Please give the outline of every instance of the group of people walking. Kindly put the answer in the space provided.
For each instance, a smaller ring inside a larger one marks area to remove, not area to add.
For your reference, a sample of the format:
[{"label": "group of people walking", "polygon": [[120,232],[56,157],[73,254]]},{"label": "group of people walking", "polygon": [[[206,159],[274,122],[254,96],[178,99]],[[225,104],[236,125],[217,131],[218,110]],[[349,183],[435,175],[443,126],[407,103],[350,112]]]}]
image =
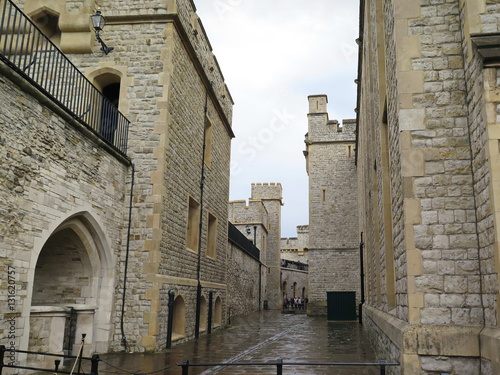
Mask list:
[{"label": "group of people walking", "polygon": [[306,309],[307,307],[308,300],[307,295],[305,298],[299,297],[295,297],[289,298],[285,295],[283,302],[283,308],[286,309]]}]

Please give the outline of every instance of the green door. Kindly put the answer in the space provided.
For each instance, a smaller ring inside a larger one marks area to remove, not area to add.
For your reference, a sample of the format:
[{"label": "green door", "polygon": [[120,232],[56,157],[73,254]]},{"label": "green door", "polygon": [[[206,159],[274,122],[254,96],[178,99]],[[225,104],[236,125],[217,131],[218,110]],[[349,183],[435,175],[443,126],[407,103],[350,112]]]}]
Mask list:
[{"label": "green door", "polygon": [[342,291],[338,292],[327,292],[327,321],[357,321],[356,302],[356,293],[353,291]]}]

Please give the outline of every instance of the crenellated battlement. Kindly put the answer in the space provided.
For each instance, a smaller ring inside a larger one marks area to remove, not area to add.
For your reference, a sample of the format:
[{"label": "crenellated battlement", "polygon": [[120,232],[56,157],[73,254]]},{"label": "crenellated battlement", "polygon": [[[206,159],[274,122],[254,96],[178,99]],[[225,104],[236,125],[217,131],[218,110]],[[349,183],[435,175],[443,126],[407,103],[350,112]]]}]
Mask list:
[{"label": "crenellated battlement", "polygon": [[273,182],[269,183],[251,183],[251,199],[268,199],[281,200],[283,199],[282,194],[282,187],[281,183],[276,183]]},{"label": "crenellated battlement", "polygon": [[326,95],[313,95],[308,97],[309,103],[308,126],[308,131],[305,142],[308,144],[319,142],[355,142],[356,120],[354,119],[344,119],[341,124],[337,119],[330,120],[327,111],[327,105],[328,101]]}]

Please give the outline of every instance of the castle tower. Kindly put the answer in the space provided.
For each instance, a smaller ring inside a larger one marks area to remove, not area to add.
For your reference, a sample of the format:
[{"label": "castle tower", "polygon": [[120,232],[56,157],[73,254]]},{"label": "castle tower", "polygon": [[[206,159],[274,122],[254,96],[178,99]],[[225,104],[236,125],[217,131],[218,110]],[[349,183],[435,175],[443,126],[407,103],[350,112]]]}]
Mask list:
[{"label": "castle tower", "polygon": [[260,251],[260,260],[262,263],[262,300],[264,308],[275,309],[281,308],[280,273],[281,221],[282,191],[282,187],[280,183],[252,183],[251,188],[251,196],[247,206],[244,200],[233,201],[229,202],[229,221],[234,225],[254,243]]},{"label": "castle tower", "polygon": [[271,309],[280,309],[282,304],[280,289],[280,258],[281,236],[281,219],[282,193],[282,187],[280,183],[252,183],[250,201],[258,200],[262,202],[268,213],[268,231],[266,243],[265,262],[268,271],[267,278],[267,295],[268,307]]},{"label": "castle tower", "polygon": [[355,142],[355,120],[345,120],[341,126],[337,120],[328,120],[326,95],[309,96],[308,132],[305,139],[306,147],[305,153],[309,184],[309,314],[326,314],[327,292],[350,291],[358,293],[360,288],[358,248],[357,189],[357,185],[354,152]]}]

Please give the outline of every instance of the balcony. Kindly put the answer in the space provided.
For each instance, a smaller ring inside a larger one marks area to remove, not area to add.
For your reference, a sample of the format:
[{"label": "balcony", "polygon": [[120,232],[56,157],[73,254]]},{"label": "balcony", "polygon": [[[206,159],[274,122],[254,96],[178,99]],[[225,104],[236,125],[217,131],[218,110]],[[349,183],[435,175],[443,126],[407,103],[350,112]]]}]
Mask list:
[{"label": "balcony", "polygon": [[0,60],[6,64],[60,107],[76,120],[122,154],[126,156],[128,131],[130,122],[71,62],[41,30],[10,0],[0,0],[1,11],[0,28]]}]

